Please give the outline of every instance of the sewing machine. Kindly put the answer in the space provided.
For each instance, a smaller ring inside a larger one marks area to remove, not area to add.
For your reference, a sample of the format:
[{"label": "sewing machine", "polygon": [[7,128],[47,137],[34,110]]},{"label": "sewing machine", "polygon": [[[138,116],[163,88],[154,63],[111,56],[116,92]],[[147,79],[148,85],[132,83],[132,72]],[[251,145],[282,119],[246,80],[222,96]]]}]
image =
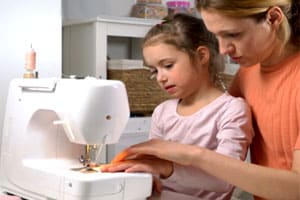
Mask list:
[{"label": "sewing machine", "polygon": [[119,81],[107,80],[101,80],[93,78],[77,79],[66,79],[47,78],[43,79],[14,79],[10,83],[2,136],[0,175],[0,187],[6,192],[29,200],[144,200],[151,194],[152,186],[152,175],[144,173],[102,173],[99,169],[100,161],[99,157],[103,145],[117,143],[124,128],[129,118],[129,110],[127,94],[123,83]]}]

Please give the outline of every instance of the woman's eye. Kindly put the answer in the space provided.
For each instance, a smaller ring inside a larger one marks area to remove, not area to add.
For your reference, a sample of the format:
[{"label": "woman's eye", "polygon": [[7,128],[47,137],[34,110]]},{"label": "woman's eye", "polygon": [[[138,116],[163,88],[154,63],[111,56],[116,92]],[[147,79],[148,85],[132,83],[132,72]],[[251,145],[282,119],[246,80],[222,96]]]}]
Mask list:
[{"label": "woman's eye", "polygon": [[232,38],[236,38],[240,36],[242,34],[238,33],[230,33],[226,34],[226,37]]}]

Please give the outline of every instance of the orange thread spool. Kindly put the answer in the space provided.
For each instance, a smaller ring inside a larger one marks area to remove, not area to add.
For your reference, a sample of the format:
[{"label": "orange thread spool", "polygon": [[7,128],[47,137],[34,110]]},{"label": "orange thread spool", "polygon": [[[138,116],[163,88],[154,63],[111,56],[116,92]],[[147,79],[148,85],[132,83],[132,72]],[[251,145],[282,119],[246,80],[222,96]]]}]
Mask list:
[{"label": "orange thread spool", "polygon": [[23,73],[23,78],[37,78],[34,71],[36,67],[36,53],[32,47],[33,46],[31,46],[29,51],[27,53],[26,51],[25,60],[25,70],[26,70],[24,74]]},{"label": "orange thread spool", "polygon": [[30,51],[26,52],[25,61],[25,69],[28,70],[35,70],[36,66],[36,53],[32,47],[31,46]]}]

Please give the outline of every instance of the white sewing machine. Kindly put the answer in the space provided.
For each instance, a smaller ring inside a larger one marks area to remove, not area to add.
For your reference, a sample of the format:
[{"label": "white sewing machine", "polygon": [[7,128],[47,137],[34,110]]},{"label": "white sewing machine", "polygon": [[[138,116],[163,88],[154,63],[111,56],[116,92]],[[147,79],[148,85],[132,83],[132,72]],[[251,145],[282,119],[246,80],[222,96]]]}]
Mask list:
[{"label": "white sewing machine", "polygon": [[0,186],[4,191],[26,199],[35,200],[143,200],[151,195],[152,185],[152,175],[144,173],[100,173],[99,168],[99,154],[101,150],[101,145],[117,143],[124,128],[129,118],[129,110],[127,94],[123,83],[119,81],[93,79],[95,78],[77,79],[50,79],[16,79],[11,81],[7,101],[2,138],[0,169]]}]

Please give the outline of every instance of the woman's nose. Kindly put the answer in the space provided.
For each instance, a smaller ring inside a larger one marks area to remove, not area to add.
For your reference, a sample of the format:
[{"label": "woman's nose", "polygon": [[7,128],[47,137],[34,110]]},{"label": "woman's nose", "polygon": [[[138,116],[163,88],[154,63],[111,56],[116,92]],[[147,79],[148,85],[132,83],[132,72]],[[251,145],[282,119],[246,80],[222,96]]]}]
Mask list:
[{"label": "woman's nose", "polygon": [[228,54],[232,54],[234,50],[234,48],[233,44],[223,41],[220,41],[219,39],[219,50],[220,54],[224,55]]}]

